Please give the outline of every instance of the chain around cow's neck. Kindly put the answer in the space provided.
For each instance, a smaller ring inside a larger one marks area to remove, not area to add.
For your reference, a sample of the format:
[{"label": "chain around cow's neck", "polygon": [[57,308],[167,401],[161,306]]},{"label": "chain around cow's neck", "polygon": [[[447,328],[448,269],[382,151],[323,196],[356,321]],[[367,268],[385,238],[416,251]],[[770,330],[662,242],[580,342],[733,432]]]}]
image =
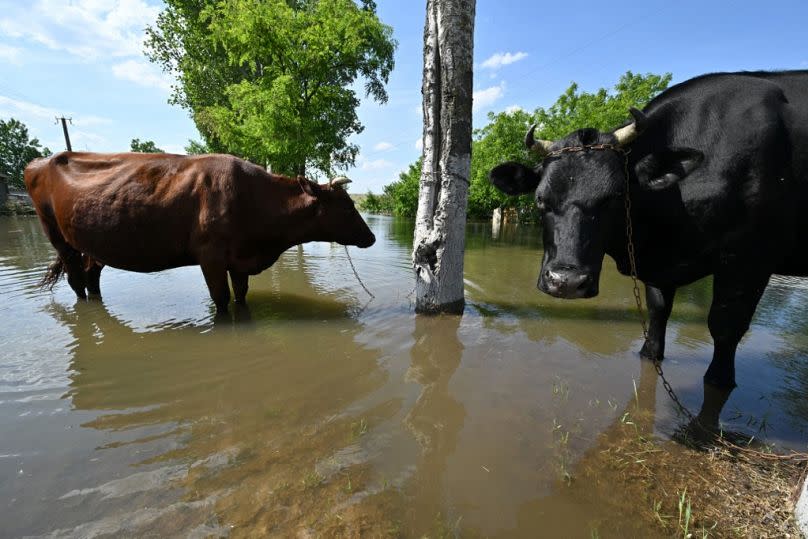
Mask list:
[{"label": "chain around cow's neck", "polygon": [[[629,260],[631,278],[633,285],[633,292],[641,325],[644,342],[648,341],[648,332],[646,314],[643,308],[637,271],[635,246],[633,240],[633,224],[631,214],[630,181],[629,170],[629,151],[620,150],[624,157],[625,193],[624,203],[626,212],[626,226],[627,252]],[[663,387],[680,412],[692,421],[695,417],[681,402],[665,376],[661,364],[661,359],[654,357],[653,361],[656,372],[662,381]]]}]

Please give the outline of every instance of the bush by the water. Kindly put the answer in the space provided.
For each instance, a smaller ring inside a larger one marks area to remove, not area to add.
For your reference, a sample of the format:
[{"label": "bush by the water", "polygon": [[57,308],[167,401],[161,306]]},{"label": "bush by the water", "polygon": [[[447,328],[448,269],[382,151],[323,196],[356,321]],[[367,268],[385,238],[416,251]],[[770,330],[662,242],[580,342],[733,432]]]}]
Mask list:
[{"label": "bush by the water", "polygon": [[[537,160],[524,147],[523,138],[528,126],[537,123],[536,137],[551,140],[558,139],[577,129],[591,127],[605,132],[627,122],[629,107],[641,108],[667,87],[671,79],[671,74],[634,74],[629,71],[620,77],[612,92],[602,87],[594,93],[580,92],[578,86],[573,82],[548,110],[540,107],[531,113],[520,109],[488,114],[488,125],[474,132],[468,203],[468,216],[472,218],[489,218],[497,207],[514,207],[522,220],[534,220],[538,217],[532,194],[510,197],[498,191],[488,180],[488,172],[498,164],[509,160],[535,165]],[[360,207],[364,211],[414,217],[417,210],[419,180],[422,162],[420,158],[401,174],[398,180],[385,186],[381,195],[368,196]]]}]

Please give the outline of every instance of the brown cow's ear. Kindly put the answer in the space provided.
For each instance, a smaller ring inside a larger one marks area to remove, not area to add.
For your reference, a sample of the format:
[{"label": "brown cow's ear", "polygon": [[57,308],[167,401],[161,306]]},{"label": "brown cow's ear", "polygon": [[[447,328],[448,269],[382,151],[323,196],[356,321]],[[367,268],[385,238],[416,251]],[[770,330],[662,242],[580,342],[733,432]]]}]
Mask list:
[{"label": "brown cow's ear", "polygon": [[303,192],[313,197],[317,196],[319,186],[302,176],[298,176],[297,180]]}]

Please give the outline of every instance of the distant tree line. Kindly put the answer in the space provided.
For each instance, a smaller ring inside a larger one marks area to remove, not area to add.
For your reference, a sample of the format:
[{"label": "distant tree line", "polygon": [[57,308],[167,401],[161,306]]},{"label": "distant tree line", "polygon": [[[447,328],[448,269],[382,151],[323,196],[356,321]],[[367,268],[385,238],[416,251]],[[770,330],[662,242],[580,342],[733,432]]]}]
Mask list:
[{"label": "distant tree line", "polygon": [[[511,160],[536,165],[535,158],[526,151],[523,140],[527,127],[536,122],[536,137],[551,140],[558,139],[577,129],[590,127],[605,131],[615,128],[628,120],[629,107],[641,108],[668,86],[672,77],[670,73],[662,75],[650,74],[634,74],[629,71],[620,77],[612,92],[602,88],[593,93],[579,91],[578,85],[574,83],[547,109],[539,107],[531,113],[520,109],[488,115],[489,124],[474,133],[468,205],[468,216],[474,218],[489,218],[497,207],[516,208],[521,220],[536,220],[537,214],[532,195],[510,197],[498,191],[488,182],[487,175],[493,167],[505,161]],[[398,180],[385,186],[381,195],[368,194],[360,206],[364,211],[414,217],[417,207],[421,160],[419,159],[400,174]]]},{"label": "distant tree line", "polygon": [[18,120],[11,117],[8,121],[0,119],[0,173],[8,178],[9,187],[13,189],[24,189],[23,173],[26,166],[33,159],[51,155],[51,150],[41,145],[38,139],[30,137],[27,126]]},{"label": "distant tree line", "polygon": [[146,140],[142,141],[137,138],[131,140],[130,147],[130,152],[147,153],[165,153],[163,149],[157,147],[155,143],[150,140]]}]

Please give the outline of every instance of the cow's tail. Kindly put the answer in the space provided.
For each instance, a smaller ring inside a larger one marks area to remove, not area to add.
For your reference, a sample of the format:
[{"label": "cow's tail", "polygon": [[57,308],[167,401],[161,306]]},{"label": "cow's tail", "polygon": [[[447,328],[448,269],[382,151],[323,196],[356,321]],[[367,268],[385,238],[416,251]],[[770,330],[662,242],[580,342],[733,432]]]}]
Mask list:
[{"label": "cow's tail", "polygon": [[45,274],[39,283],[39,286],[44,289],[52,290],[63,274],[65,269],[63,261],[61,257],[57,256],[56,260],[50,264]]}]

